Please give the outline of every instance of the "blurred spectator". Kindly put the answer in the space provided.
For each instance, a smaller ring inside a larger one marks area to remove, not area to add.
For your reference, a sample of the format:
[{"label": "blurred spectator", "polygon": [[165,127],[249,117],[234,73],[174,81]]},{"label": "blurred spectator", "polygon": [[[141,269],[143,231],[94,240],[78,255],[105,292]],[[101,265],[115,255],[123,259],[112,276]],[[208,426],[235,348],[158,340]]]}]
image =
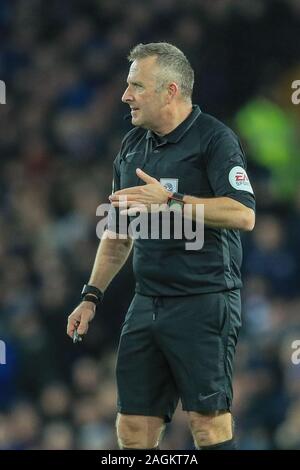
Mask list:
[{"label": "blurred spectator", "polygon": [[279,219],[270,215],[265,215],[257,218],[255,230],[253,234],[253,245],[248,252],[245,261],[245,269],[249,275],[255,276],[259,276],[266,279],[273,295],[284,297],[288,297],[292,295],[296,295],[298,291],[298,269],[297,261],[293,252],[290,248],[286,232],[286,228]]},{"label": "blurred spectator", "polygon": [[74,447],[74,435],[72,427],[66,423],[62,422],[54,422],[50,424],[46,424],[43,430],[43,434],[41,443],[40,448],[46,450],[72,450]]}]

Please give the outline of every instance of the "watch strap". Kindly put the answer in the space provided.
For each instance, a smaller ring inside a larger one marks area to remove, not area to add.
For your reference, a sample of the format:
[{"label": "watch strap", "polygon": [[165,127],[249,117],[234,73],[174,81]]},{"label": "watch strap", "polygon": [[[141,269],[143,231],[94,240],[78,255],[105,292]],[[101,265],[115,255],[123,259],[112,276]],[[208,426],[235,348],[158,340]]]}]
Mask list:
[{"label": "watch strap", "polygon": [[183,208],[184,202],[184,194],[176,192],[174,192],[169,195],[167,203],[170,207],[174,204],[180,204]]}]

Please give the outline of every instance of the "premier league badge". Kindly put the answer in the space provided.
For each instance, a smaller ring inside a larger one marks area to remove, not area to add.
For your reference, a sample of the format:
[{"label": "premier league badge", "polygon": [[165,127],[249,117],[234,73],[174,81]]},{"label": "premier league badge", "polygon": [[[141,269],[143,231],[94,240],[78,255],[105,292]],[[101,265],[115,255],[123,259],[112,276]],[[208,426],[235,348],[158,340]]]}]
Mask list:
[{"label": "premier league badge", "polygon": [[178,179],[170,178],[160,178],[160,184],[162,184],[166,190],[170,191],[171,192],[178,192]]}]

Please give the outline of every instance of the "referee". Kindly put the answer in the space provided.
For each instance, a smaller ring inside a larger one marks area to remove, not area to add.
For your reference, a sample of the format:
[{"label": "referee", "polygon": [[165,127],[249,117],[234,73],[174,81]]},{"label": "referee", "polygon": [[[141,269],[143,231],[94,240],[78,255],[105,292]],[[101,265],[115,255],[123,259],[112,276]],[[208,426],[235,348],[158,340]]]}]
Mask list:
[{"label": "referee", "polygon": [[237,137],[227,126],[192,104],[194,72],[186,56],[176,47],[167,43],[138,44],[129,54],[130,69],[127,80],[128,86],[121,100],[130,106],[133,128],[123,139],[120,151],[114,162],[114,188],[111,196],[112,212],[121,212],[130,220],[135,211],[143,206],[150,212],[153,204],[178,204],[182,209],[188,204],[192,209],[192,218],[196,220],[197,206],[204,205],[204,244],[200,250],[186,250],[184,239],[134,239],[119,234],[118,223],[109,224],[99,246],[89,283],[83,287],[82,301],[69,317],[67,331],[70,337],[85,335],[106,288],[122,267],[134,245],[133,263],[136,282],[135,294],[124,321],[120,339],[116,371],[118,392],[117,432],[120,449],[143,449],[158,448],[165,424],[170,422],[180,397],[197,449],[235,449],[231,414],[233,361],[241,320],[240,290],[242,286],[240,271],[242,252],[239,230],[252,231],[255,221],[255,201],[252,188],[246,172],[245,156]]}]

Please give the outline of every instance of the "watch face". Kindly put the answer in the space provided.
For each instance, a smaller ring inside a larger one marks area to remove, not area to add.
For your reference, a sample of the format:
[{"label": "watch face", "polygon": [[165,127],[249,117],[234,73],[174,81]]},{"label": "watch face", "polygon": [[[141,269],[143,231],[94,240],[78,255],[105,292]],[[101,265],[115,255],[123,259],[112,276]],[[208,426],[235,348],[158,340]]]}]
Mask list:
[{"label": "watch face", "polygon": [[169,207],[173,208],[172,209],[172,210],[176,210],[181,211],[183,210],[184,203],[177,200],[172,200],[172,198],[169,202]]}]

